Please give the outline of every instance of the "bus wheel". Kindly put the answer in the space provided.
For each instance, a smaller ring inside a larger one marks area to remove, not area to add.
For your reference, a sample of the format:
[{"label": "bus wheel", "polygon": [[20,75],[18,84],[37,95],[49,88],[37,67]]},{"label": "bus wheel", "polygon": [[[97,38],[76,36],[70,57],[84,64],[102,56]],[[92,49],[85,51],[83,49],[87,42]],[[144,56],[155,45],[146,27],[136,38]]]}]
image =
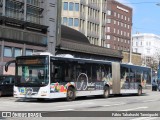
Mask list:
[{"label": "bus wheel", "polygon": [[142,95],[142,87],[140,86],[138,87],[138,91],[137,95],[140,96]]},{"label": "bus wheel", "polygon": [[104,89],[103,97],[106,98],[108,98],[110,93],[109,87],[107,86],[105,86]]},{"label": "bus wheel", "polygon": [[67,101],[71,101],[75,100],[75,89],[71,87],[69,87],[67,91],[67,99],[66,97]]}]

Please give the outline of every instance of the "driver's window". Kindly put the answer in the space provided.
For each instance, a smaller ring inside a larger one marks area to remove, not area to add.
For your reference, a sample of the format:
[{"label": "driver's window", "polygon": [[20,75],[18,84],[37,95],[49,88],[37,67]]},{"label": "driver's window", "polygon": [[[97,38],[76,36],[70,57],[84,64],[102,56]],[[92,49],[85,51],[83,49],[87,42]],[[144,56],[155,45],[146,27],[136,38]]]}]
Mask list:
[{"label": "driver's window", "polygon": [[3,83],[4,84],[10,84],[10,79],[8,78],[4,80]]}]

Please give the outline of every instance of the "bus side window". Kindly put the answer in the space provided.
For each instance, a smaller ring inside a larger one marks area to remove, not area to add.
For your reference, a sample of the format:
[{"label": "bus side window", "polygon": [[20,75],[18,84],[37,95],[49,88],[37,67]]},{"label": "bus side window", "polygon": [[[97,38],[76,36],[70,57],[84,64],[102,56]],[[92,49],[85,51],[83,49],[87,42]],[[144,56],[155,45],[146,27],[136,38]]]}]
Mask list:
[{"label": "bus side window", "polygon": [[62,67],[63,65],[57,62],[52,61],[54,62],[52,63],[51,64],[51,83],[59,82],[62,81],[63,75],[63,68]]}]

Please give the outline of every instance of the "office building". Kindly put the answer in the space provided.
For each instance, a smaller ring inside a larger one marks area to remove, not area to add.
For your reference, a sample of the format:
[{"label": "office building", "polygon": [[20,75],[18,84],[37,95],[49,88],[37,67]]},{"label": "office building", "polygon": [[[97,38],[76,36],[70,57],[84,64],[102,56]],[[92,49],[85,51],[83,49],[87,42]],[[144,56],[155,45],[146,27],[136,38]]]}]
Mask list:
[{"label": "office building", "polygon": [[77,30],[83,33],[89,39],[90,43],[96,45],[101,46],[105,46],[105,36],[106,18],[106,5],[107,1],[105,0],[62,0],[62,24],[68,26]]},{"label": "office building", "polygon": [[129,7],[114,0],[109,0],[107,3],[107,16],[106,33],[106,40],[107,48],[108,48],[119,50],[126,51],[130,51],[131,38],[132,20],[132,8]]},{"label": "office building", "polygon": [[142,56],[142,58],[145,58],[144,63],[145,64],[151,60],[151,58],[154,58],[158,60],[156,61],[158,61],[160,57],[159,53],[160,55],[160,45],[159,47],[160,41],[160,36],[154,34],[148,33],[136,33],[138,34],[134,34],[132,37],[133,40],[132,47],[133,52],[138,53],[140,53]]},{"label": "office building", "polygon": [[[0,0],[0,74],[4,74],[4,63],[10,60],[15,59],[16,56],[26,55],[30,55],[34,52],[39,51],[48,51],[52,53],[53,55],[55,52],[55,47],[56,41],[58,34],[58,21],[57,16],[59,5],[57,4],[62,2],[59,0],[7,0]],[[9,69],[9,73],[14,74],[14,66]]]},{"label": "office building", "polygon": [[81,32],[87,36],[91,44],[92,44],[108,48],[119,50],[129,51],[130,49],[131,30],[132,22],[132,10],[131,8],[113,0],[112,1],[102,0],[62,0],[62,24],[63,24],[70,27],[75,29]]}]

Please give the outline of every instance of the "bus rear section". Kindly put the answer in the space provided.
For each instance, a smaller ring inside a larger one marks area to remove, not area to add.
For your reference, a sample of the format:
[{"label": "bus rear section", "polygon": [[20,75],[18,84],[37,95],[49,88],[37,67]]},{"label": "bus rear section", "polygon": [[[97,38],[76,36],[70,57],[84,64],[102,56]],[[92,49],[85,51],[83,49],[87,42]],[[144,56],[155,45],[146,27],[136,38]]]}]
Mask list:
[{"label": "bus rear section", "polygon": [[141,94],[146,92],[148,88],[146,87],[149,85],[151,85],[151,68],[147,67],[138,66],[126,64],[121,64],[120,69],[120,81],[121,79],[120,85],[120,89],[121,87],[120,93],[128,93],[126,94],[132,93],[136,93],[137,95],[141,95]]}]

